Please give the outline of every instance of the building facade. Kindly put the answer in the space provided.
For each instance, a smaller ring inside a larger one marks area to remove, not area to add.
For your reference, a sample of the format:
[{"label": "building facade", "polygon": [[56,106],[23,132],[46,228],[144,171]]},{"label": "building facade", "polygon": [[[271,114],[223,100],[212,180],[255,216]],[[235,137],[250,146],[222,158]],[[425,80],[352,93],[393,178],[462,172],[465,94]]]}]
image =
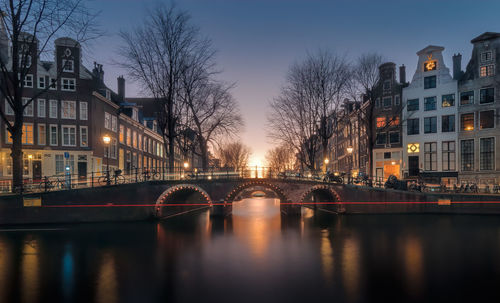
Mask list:
[{"label": "building facade", "polygon": [[403,140],[401,123],[402,117],[402,90],[405,84],[405,66],[400,66],[400,81],[396,81],[396,65],[391,62],[383,63],[379,68],[379,79],[375,89],[377,98],[374,105],[373,112],[372,138],[374,138],[372,155],[373,163],[373,169],[372,174],[378,180],[385,181],[391,174],[401,179],[402,155],[402,140]]},{"label": "building facade", "polygon": [[500,156],[498,152],[500,146],[500,33],[487,32],[471,40],[473,47],[471,58],[462,77],[458,83],[459,102],[458,107],[459,120],[457,149],[459,153],[458,159],[460,183],[475,183],[482,187],[500,183]]},{"label": "building facade", "polygon": [[401,173],[406,178],[423,178],[426,182],[452,184],[457,182],[457,122],[457,82],[450,74],[449,69],[445,66],[442,53],[445,48],[437,46],[429,46],[417,52],[418,60],[417,69],[409,86],[403,89],[403,108],[402,112],[403,120],[403,165]]}]

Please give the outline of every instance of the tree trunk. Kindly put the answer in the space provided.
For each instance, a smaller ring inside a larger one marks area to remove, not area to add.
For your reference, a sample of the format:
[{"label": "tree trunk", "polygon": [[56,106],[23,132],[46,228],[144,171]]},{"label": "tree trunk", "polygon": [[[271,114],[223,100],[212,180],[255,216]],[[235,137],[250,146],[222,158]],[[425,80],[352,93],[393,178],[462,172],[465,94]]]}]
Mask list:
[{"label": "tree trunk", "polygon": [[[12,172],[13,176],[12,191],[15,192],[22,192],[23,188],[23,163],[22,140],[22,115],[21,113],[20,122],[16,121],[14,127],[12,134],[12,145],[11,149],[12,165]],[[16,120],[20,118],[16,116]]]},{"label": "tree trunk", "polygon": [[209,164],[208,153],[208,146],[206,141],[202,138],[200,138],[200,146],[202,162],[202,167],[204,171],[207,171],[208,169]]}]

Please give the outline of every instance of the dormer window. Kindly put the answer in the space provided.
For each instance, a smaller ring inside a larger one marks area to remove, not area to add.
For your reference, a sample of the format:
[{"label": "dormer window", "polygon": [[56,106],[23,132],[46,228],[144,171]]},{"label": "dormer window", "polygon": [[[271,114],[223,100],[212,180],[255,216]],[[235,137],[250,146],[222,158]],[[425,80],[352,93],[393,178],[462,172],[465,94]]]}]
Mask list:
[{"label": "dormer window", "polygon": [[72,60],[67,60],[63,59],[62,62],[63,68],[63,72],[74,72],[74,61]]},{"label": "dormer window", "polygon": [[19,68],[30,68],[32,64],[32,59],[31,55],[28,55],[21,53],[19,55]]},{"label": "dormer window", "polygon": [[157,132],[157,125],[156,121],[153,121],[153,131],[156,132]]},{"label": "dormer window", "polygon": [[105,95],[106,99],[111,100],[111,93],[107,88],[105,91]]},{"label": "dormer window", "polygon": [[390,90],[391,86],[391,82],[390,80],[386,80],[385,82],[384,80],[383,86],[383,90]]},{"label": "dormer window", "polygon": [[481,61],[482,63],[491,61],[492,59],[492,51],[485,51],[487,52],[482,52],[480,56]]},{"label": "dormer window", "polygon": [[495,74],[495,65],[493,64],[488,64],[490,65],[485,65],[480,67],[480,77],[485,77],[494,76]]}]

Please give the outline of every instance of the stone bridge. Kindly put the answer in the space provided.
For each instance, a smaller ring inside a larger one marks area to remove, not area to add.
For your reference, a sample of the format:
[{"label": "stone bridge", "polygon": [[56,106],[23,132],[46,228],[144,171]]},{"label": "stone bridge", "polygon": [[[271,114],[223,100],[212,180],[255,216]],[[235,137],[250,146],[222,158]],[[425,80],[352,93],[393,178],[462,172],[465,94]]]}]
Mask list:
[{"label": "stone bridge", "polygon": [[263,188],[274,192],[280,200],[282,212],[288,214],[300,214],[300,208],[302,203],[307,202],[335,202],[341,199],[335,185],[316,181],[304,180],[264,179],[248,178],[250,179],[204,180],[187,180],[181,183],[169,184],[166,183],[167,187],[161,194],[156,201],[156,212],[158,217],[162,217],[171,214],[172,205],[181,207],[184,205],[202,206],[203,203],[213,207],[213,214],[225,215],[231,213],[232,203],[243,191],[252,188]]}]

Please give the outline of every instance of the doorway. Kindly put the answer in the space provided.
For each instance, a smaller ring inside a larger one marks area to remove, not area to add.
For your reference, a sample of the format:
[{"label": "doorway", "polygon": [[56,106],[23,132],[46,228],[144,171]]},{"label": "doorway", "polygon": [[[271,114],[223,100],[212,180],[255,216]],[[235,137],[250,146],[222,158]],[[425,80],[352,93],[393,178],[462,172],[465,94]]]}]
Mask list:
[{"label": "doorway", "polygon": [[34,160],[33,162],[32,160],[32,165],[33,179],[34,181],[38,181],[42,179],[42,165],[40,160]]},{"label": "doorway", "polygon": [[419,174],[419,156],[410,156],[409,155],[408,160],[409,176],[418,176]]},{"label": "doorway", "polygon": [[78,168],[78,179],[79,183],[86,183],[87,173],[87,162],[78,162],[77,166]]}]

